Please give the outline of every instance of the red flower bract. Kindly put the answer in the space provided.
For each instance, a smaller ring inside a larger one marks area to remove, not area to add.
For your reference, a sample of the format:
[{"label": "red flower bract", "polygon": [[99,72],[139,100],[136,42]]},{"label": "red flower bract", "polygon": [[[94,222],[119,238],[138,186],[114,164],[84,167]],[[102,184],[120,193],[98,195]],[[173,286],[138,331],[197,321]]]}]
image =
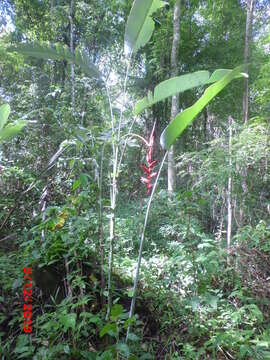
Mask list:
[{"label": "red flower bract", "polygon": [[157,163],[157,160],[153,160],[152,157],[153,153],[154,137],[154,133],[156,122],[155,120],[151,134],[147,143],[148,144],[148,148],[147,152],[146,157],[147,166],[141,163],[141,167],[146,175],[147,175],[147,178],[143,177],[141,177],[141,181],[146,184],[147,191],[147,195],[150,194],[151,189],[153,186],[153,184],[151,184],[151,179],[155,177],[157,175],[157,171],[152,173],[152,170]]}]

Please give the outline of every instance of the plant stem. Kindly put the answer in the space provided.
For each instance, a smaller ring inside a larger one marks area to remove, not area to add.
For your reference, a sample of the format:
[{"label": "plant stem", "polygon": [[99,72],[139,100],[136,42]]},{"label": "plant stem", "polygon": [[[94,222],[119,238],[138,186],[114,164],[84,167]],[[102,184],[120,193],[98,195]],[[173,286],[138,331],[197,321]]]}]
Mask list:
[{"label": "plant stem", "polygon": [[104,304],[104,292],[105,288],[104,269],[104,240],[103,219],[103,212],[102,197],[102,193],[103,173],[103,169],[104,153],[105,143],[102,148],[101,157],[100,167],[99,180],[99,232],[99,237],[100,257],[101,265],[100,263],[101,284],[101,299],[102,307]]},{"label": "plant stem", "polygon": [[[143,246],[145,237],[145,233],[148,220],[150,211],[150,208],[155,191],[159,178],[162,169],[166,158],[168,154],[168,151],[166,151],[161,163],[156,179],[148,202],[143,229],[142,231],[140,245],[138,259],[135,277],[134,280],[133,291],[133,295],[130,308],[129,315],[129,319],[131,319],[133,315],[135,306],[136,296],[137,284],[138,284],[142,255]],[[130,329],[130,325],[129,324],[127,331],[126,338],[126,342],[128,341],[128,337]]]},{"label": "plant stem", "polygon": [[[112,137],[113,159],[113,169],[111,186],[110,191],[111,208],[110,223],[109,251],[109,258],[108,281],[108,300],[106,317],[106,321],[108,321],[110,315],[112,304],[112,281],[113,259],[113,255],[115,235],[115,212],[117,196],[117,188],[118,166],[118,158],[120,141],[121,133],[121,126],[123,114],[123,105],[121,108],[120,116],[118,126],[116,144],[114,139],[115,135],[114,119],[113,115],[112,104],[108,87],[106,85],[106,89],[109,102],[111,116],[112,128]],[[124,105],[126,102],[126,88],[131,59],[129,59],[127,65],[123,91],[124,93]]]}]

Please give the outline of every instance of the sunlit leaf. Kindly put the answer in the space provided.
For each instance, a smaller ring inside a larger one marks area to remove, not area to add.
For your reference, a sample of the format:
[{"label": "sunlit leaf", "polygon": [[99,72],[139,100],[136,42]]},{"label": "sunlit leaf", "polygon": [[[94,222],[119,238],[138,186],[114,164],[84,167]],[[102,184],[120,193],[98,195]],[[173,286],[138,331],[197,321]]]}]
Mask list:
[{"label": "sunlit leaf", "polygon": [[114,323],[109,323],[105,325],[101,330],[99,335],[101,336],[99,337],[103,337],[106,334],[108,334],[112,336],[114,336],[116,333],[117,329],[117,325]]},{"label": "sunlit leaf", "polygon": [[135,53],[150,40],[154,29],[154,22],[151,16],[154,12],[165,5],[165,2],[158,0],[134,0],[132,8],[128,18],[125,31],[124,44],[125,55],[130,55],[131,53]]},{"label": "sunlit leaf", "polygon": [[[209,71],[205,70],[183,75],[166,80],[157,85],[154,89],[154,94],[150,90],[147,96],[137,102],[135,106],[134,113],[136,115],[140,114],[142,111],[156,103],[174,95],[194,88],[200,86],[216,82],[220,80],[226,75],[232,71],[228,69],[218,69],[213,72],[211,77]],[[241,77],[242,73],[237,76]]]},{"label": "sunlit leaf", "polygon": [[0,130],[2,130],[8,119],[8,117],[10,113],[10,108],[9,104],[5,104],[1,106],[0,107]]},{"label": "sunlit leaf", "polygon": [[21,131],[23,127],[27,125],[27,121],[19,121],[15,124],[9,124],[3,128],[0,132],[0,142],[8,140],[15,136]]},{"label": "sunlit leaf", "polygon": [[115,319],[120,316],[123,312],[123,306],[119,304],[114,304],[111,310],[111,315],[112,319]]},{"label": "sunlit leaf", "polygon": [[75,329],[76,321],[76,315],[75,313],[67,314],[64,313],[60,315],[59,319],[60,323],[64,326],[64,332],[65,332],[70,328]]},{"label": "sunlit leaf", "polygon": [[188,125],[190,125],[195,118],[208,104],[217,94],[221,91],[234,79],[245,75],[240,72],[244,69],[244,66],[242,65],[231,71],[220,80],[215,83],[207,88],[204,93],[198,101],[192,106],[186,109],[175,117],[165,129],[161,135],[160,141],[162,148],[167,149],[173,144],[179,135],[185,130]]}]

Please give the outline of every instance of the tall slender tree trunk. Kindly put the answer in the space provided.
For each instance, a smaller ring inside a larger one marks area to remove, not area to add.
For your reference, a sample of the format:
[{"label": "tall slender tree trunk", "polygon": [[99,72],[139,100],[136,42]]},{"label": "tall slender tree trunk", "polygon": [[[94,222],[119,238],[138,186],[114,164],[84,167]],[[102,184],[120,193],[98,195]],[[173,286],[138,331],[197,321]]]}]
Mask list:
[{"label": "tall slender tree trunk", "polygon": [[[123,91],[124,95],[124,106],[121,107],[120,116],[118,124],[118,130],[115,126],[115,122],[110,94],[109,90],[106,86],[107,95],[109,103],[111,117],[112,127],[112,137],[116,137],[117,141],[112,141],[113,163],[112,168],[112,172],[110,190],[111,214],[110,214],[109,247],[109,258],[108,281],[107,310],[105,319],[108,321],[110,314],[112,306],[112,277],[113,271],[114,253],[115,231],[115,213],[117,197],[118,190],[117,181],[120,168],[122,160],[122,155],[118,152],[120,151],[119,147],[121,136],[121,127],[123,115],[123,109],[127,102],[126,91],[127,82],[130,66],[130,58],[127,65]],[[125,145],[123,151],[125,151]]]},{"label": "tall slender tree trunk", "polygon": [[[46,199],[48,192],[48,185],[46,185],[43,189],[42,194],[40,199],[41,209],[42,217],[42,221],[45,222],[46,216],[45,217],[46,203],[47,203]],[[46,230],[42,229],[41,234],[41,241],[44,242],[45,238],[45,231]]]},{"label": "tall slender tree trunk", "polygon": [[[250,47],[252,28],[252,23],[254,4],[255,0],[247,0],[246,24],[245,37],[244,61],[246,65],[247,64],[249,60],[250,52]],[[248,118],[248,98],[249,94],[248,89],[248,78],[245,78],[244,83],[243,104],[243,122],[247,124]],[[246,71],[248,74],[248,66],[246,66]]]},{"label": "tall slender tree trunk", "polygon": [[104,243],[104,239],[103,218],[103,214],[102,193],[103,173],[103,169],[104,153],[105,143],[102,148],[101,155],[100,168],[98,185],[99,187],[99,242],[100,260],[100,264],[101,286],[101,299],[102,307],[103,307],[105,303],[104,296],[105,287],[104,266],[105,262]]},{"label": "tall slender tree trunk", "polygon": [[[70,0],[70,12],[69,16],[70,26],[70,50],[73,55],[74,53],[74,1],[76,0]],[[71,62],[71,97],[72,109],[72,113],[74,116],[75,104],[75,77],[74,64],[75,63]]]},{"label": "tall slender tree trunk", "polygon": [[[250,48],[252,29],[252,23],[254,4],[256,0],[247,0],[246,23],[245,38],[244,61],[246,65],[246,69],[245,70],[248,75],[248,63],[250,55]],[[248,99],[249,95],[248,88],[248,78],[246,78],[244,83],[243,104],[243,122],[246,124],[248,120]],[[248,174],[248,169],[244,166],[241,172],[242,180],[241,184],[244,194],[248,193],[248,188],[246,179]],[[244,219],[244,213],[243,204],[240,203],[240,208],[239,212],[240,214],[239,218],[240,226],[242,226]]]},{"label": "tall slender tree trunk", "polygon": [[[171,73],[172,77],[178,76],[178,67],[177,69],[178,61],[178,55],[180,36],[180,20],[181,4],[181,0],[176,0],[174,8],[173,25],[173,38],[171,56]],[[171,193],[175,191],[176,183],[175,165],[174,158],[174,148],[172,145],[168,153],[168,192]],[[177,94],[172,97],[171,115],[172,120],[177,115],[179,108],[179,98]]]},{"label": "tall slender tree trunk", "polygon": [[[227,200],[227,250],[229,251],[231,244],[232,223],[232,118],[230,115],[228,119],[229,133],[229,175],[228,179]],[[230,261],[229,252],[227,258],[227,262],[229,265]]]},{"label": "tall slender tree trunk", "polygon": [[[53,42],[55,37],[54,30],[54,18],[53,14],[54,8],[54,0],[51,0],[50,5],[50,19],[51,25],[52,37]],[[54,62],[55,61],[51,60],[51,67],[50,78],[51,86],[54,82]]]}]

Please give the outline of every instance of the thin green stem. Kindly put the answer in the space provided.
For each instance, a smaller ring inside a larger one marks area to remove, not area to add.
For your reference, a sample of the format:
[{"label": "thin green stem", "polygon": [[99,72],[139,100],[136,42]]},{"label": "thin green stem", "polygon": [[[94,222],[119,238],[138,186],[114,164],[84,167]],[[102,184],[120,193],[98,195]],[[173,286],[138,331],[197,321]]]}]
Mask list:
[{"label": "thin green stem", "polygon": [[[166,151],[161,163],[156,179],[148,202],[143,229],[142,231],[140,245],[137,265],[133,288],[133,295],[130,308],[129,315],[129,319],[131,319],[133,315],[135,306],[137,286],[139,278],[140,269],[142,257],[143,246],[145,237],[145,232],[149,216],[150,210],[151,205],[155,191],[160,175],[162,169],[166,158],[168,154],[168,151]],[[126,342],[128,341],[128,337],[130,329],[130,325],[129,324],[127,331],[126,338]]]}]

